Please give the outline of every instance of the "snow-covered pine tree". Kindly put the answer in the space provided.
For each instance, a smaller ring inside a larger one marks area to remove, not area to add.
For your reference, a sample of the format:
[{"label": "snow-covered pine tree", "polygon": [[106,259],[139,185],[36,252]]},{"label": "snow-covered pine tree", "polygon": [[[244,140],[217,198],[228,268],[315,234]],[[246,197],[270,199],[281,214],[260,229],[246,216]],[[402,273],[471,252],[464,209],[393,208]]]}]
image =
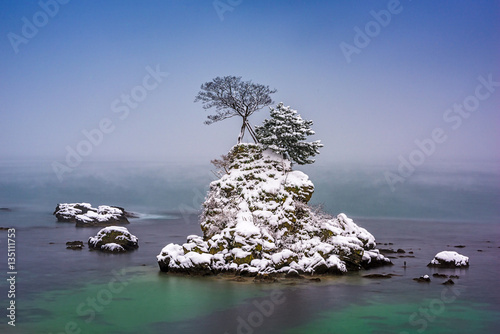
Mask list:
[{"label": "snow-covered pine tree", "polygon": [[307,136],[316,134],[311,128],[313,122],[309,120],[303,120],[296,110],[291,109],[288,105],[286,108],[282,102],[274,108],[270,106],[270,119],[264,120],[263,125],[256,127],[255,131],[259,142],[265,147],[271,149],[277,153],[281,154],[286,158],[298,164],[311,164],[315,161],[312,157],[319,153],[319,148],[323,146],[319,140],[311,142],[305,142]]}]

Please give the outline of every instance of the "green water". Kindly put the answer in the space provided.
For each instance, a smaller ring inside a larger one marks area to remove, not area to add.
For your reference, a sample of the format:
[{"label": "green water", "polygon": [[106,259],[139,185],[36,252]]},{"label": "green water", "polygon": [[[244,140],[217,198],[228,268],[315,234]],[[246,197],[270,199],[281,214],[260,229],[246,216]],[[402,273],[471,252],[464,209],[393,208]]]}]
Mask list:
[{"label": "green water", "polygon": [[317,318],[301,326],[285,331],[289,334],[296,334],[311,333],[324,334],[341,333],[345,334],[370,333],[441,333],[490,333],[498,319],[499,314],[495,312],[480,310],[483,305],[457,301],[452,304],[441,304],[432,299],[425,299],[420,303],[385,304],[369,300],[367,305],[351,305],[343,309],[334,312],[328,311],[319,314]]},{"label": "green water", "polygon": [[[245,283],[229,281],[225,278],[184,277],[158,273],[154,268],[135,267],[122,271],[120,275],[109,274],[100,277],[100,281],[81,285],[71,289],[57,289],[39,292],[19,316],[21,325],[17,333],[196,333],[284,333],[291,334],[314,333],[448,333],[488,333],[500,323],[500,312],[494,310],[491,304],[475,302],[467,286],[459,283],[450,287],[442,285],[435,280],[430,284],[419,284],[406,277],[394,278],[390,280],[369,280],[355,274],[344,277],[325,279],[320,284],[307,281],[299,281],[292,284],[255,284],[249,279]],[[285,303],[273,305],[272,313],[256,319],[252,326],[251,314],[255,314],[254,302],[265,303],[271,300],[272,293],[279,290]],[[408,290],[405,294],[400,292],[404,284]],[[242,327],[240,320],[245,319],[246,325]]]},{"label": "green water", "polygon": [[[247,299],[265,295],[267,289],[258,289],[254,286],[237,284],[223,280],[200,278],[189,278],[177,276],[169,276],[159,273],[155,270],[139,270],[127,270],[122,282],[114,281],[110,284],[114,276],[110,275],[106,283],[91,283],[75,290],[54,290],[40,293],[26,313],[37,314],[23,319],[23,329],[36,328],[36,332],[57,333],[61,332],[80,333],[137,333],[147,328],[152,324],[184,321],[204,316],[236,305]],[[42,310],[46,312],[36,312]]]}]

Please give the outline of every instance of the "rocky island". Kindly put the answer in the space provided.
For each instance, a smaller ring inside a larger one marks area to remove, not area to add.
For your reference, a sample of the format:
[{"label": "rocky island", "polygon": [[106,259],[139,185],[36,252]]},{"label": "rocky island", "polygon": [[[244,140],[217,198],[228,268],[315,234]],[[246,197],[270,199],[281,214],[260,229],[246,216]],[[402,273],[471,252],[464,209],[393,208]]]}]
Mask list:
[{"label": "rocky island", "polygon": [[313,208],[307,204],[314,191],[314,186],[305,173],[291,169],[291,163],[280,155],[257,144],[238,144],[230,150],[224,176],[212,182],[203,206],[201,221],[202,236],[189,235],[185,244],[167,244],[156,257],[161,271],[197,275],[212,275],[220,273],[231,273],[250,276],[272,276],[300,274],[342,274],[352,270],[359,270],[393,263],[377,250],[374,236],[356,224],[343,213],[334,217]]},{"label": "rocky island", "polygon": [[92,207],[92,205],[88,203],[59,203],[53,213],[56,217],[58,222],[75,222],[77,227],[101,226],[105,226],[117,224],[129,224],[127,217],[133,217],[133,216],[120,207],[102,205],[97,208]]}]

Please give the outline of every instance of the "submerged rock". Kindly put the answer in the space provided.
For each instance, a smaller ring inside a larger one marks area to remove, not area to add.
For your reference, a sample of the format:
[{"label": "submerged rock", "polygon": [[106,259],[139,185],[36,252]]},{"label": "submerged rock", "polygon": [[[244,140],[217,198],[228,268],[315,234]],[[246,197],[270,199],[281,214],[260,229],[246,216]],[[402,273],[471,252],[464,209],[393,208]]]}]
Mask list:
[{"label": "submerged rock", "polygon": [[372,279],[388,279],[393,277],[393,275],[391,274],[366,274],[368,275],[364,275],[361,277]]},{"label": "submerged rock", "polygon": [[229,154],[228,173],[212,183],[204,204],[201,219],[202,236],[190,235],[183,245],[169,244],[163,248],[157,258],[160,270],[187,274],[206,275],[228,272],[256,274],[256,281],[273,281],[276,274],[284,275],[292,270],[300,274],[340,274],[353,270],[391,264],[389,260],[376,249],[375,238],[368,231],[358,226],[344,214],[333,217],[313,209],[307,205],[314,191],[314,186],[305,173],[290,170],[290,162],[278,155],[255,144],[241,144],[233,147]]},{"label": "submerged rock", "polygon": [[129,224],[127,217],[129,215],[124,209],[119,207],[102,205],[97,208],[93,208],[90,203],[62,203],[57,205],[54,214],[59,222],[75,222],[77,227],[98,226],[104,226],[116,224]]},{"label": "submerged rock", "polygon": [[450,268],[454,268],[469,267],[469,258],[458,253],[454,251],[444,251],[435,255],[434,259],[428,264],[429,267]]},{"label": "submerged rock", "polygon": [[431,276],[438,278],[448,278],[448,275],[445,274],[435,273]]},{"label": "submerged rock", "polygon": [[115,253],[128,251],[133,250],[138,248],[138,238],[130,233],[125,227],[113,226],[102,228],[95,237],[90,237],[88,241],[89,248],[109,252],[115,252]]},{"label": "submerged rock", "polygon": [[305,277],[301,275],[295,270],[291,269],[288,273],[285,274],[285,278],[292,279],[304,279]]}]

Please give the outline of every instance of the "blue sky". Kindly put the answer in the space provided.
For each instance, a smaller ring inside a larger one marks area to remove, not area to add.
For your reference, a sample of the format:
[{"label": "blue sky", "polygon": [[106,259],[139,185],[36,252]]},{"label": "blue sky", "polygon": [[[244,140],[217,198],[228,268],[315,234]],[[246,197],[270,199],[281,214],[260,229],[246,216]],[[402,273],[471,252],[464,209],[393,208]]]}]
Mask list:
[{"label": "blue sky", "polygon": [[[240,126],[237,118],[207,126],[203,124],[208,112],[193,101],[202,83],[217,76],[234,75],[278,89],[273,97],[276,103],[282,101],[315,122],[314,130],[325,145],[317,162],[383,163],[397,166],[399,156],[408,157],[417,147],[414,141],[432,138],[433,129],[440,128],[446,137],[425,159],[430,162],[499,162],[500,86],[480,87],[480,93],[489,95],[470,107],[466,117],[446,111],[455,104],[472,103],[481,78],[500,83],[500,1],[382,1],[359,2],[341,1],[297,1],[221,0],[228,10],[218,14],[213,1],[172,0],[158,1],[1,1],[0,6],[0,156],[4,159],[44,159],[64,162],[69,149],[87,152],[82,160],[137,160],[203,163],[226,152],[235,143]],[[369,42],[347,58],[340,47],[342,43],[355,47],[356,27],[372,35]],[[103,125],[106,132],[89,147],[84,146],[85,134]],[[394,9],[389,22],[377,23],[372,13],[391,13],[388,8]],[[252,116],[251,124],[260,124],[269,112],[264,109]],[[122,95],[140,96],[132,108],[121,102]],[[161,72],[160,81],[145,77],[157,69]],[[37,29],[36,33],[25,27],[27,21]],[[47,15],[40,3],[53,12]],[[151,89],[145,90],[144,79]]]}]

